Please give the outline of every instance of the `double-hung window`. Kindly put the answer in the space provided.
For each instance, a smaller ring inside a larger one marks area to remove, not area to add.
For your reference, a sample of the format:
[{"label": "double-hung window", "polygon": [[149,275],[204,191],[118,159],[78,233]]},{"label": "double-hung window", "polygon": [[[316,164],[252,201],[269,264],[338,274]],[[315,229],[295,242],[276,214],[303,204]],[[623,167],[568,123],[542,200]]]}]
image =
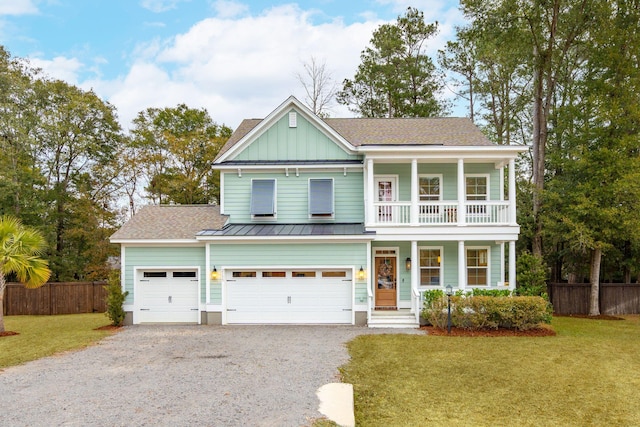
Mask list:
[{"label": "double-hung window", "polygon": [[334,198],[333,179],[329,178],[325,179],[314,179],[309,179],[309,189],[308,200],[309,216],[313,218],[332,218],[334,215]]},{"label": "double-hung window", "polygon": [[467,286],[488,286],[489,282],[489,248],[467,248],[466,252],[467,254]]},{"label": "double-hung window", "polygon": [[441,252],[441,248],[419,248],[420,262],[420,286],[438,286],[442,283],[441,276],[441,267],[442,263]]},{"label": "double-hung window", "polygon": [[251,213],[253,219],[273,219],[276,215],[276,179],[253,179],[252,182],[250,214]]},{"label": "double-hung window", "polygon": [[[441,200],[441,176],[437,175],[421,175],[419,178],[419,196],[420,202],[437,202]],[[428,215],[435,214],[439,214],[440,208],[437,204],[425,203],[421,203],[420,210],[420,214],[424,214]]]},{"label": "double-hung window", "polygon": [[489,179],[488,175],[467,175],[465,178],[466,196],[467,204],[467,215],[482,215],[486,214],[487,210],[486,204],[481,202],[489,200]]}]

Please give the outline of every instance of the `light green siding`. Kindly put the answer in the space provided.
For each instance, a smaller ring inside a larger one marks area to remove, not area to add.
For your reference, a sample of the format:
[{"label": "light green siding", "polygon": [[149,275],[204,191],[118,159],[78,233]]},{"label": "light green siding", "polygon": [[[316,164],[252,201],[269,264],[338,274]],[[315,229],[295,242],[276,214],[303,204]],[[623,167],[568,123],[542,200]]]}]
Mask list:
[{"label": "light green siding", "polygon": [[[233,160],[265,161],[274,160],[282,161],[325,160],[349,160],[360,159],[358,155],[348,153],[318,129],[298,112],[297,117],[297,125],[294,129],[289,127],[288,111],[283,117],[270,127],[254,141],[235,156]],[[294,108],[289,111],[296,111]]]},{"label": "light green siding", "polygon": [[[321,243],[289,243],[247,244],[235,244],[229,243],[211,244],[211,265],[216,265],[219,270],[225,267],[252,267],[257,266],[264,267],[269,266],[292,267],[299,266],[318,267],[322,266],[352,268],[359,269],[360,266],[366,266],[367,252],[367,243],[337,243],[333,242]],[[361,283],[356,278],[355,297],[355,304],[365,304],[367,296],[366,283]],[[221,304],[221,297],[217,292],[217,298],[214,302],[214,287],[212,284],[212,303]],[[221,285],[215,285],[218,289]]]},{"label": "light green siding", "polygon": [[[276,206],[277,214],[276,219],[270,222],[285,223],[311,223],[315,222],[324,223],[328,222],[359,223],[364,222],[364,208],[363,175],[361,171],[348,171],[345,177],[343,170],[338,170],[322,172],[300,172],[298,177],[294,169],[290,169],[288,177],[284,171],[269,173],[244,173],[240,176],[233,172],[224,172],[224,213],[230,216],[230,223],[248,223],[253,222],[250,213],[251,191],[251,179],[276,179]],[[308,212],[308,191],[310,178],[332,178],[334,185],[334,206],[335,214],[333,219],[310,219]]]},{"label": "light green siding", "polygon": [[206,277],[205,264],[205,249],[203,245],[202,247],[125,247],[125,290],[129,292],[126,302],[128,304],[133,303],[135,297],[134,292],[134,269],[140,267],[177,267],[184,266],[200,268],[201,302],[204,302],[205,294],[205,281]]},{"label": "light green siding", "polygon": [[[457,189],[457,164],[451,163],[422,163],[418,165],[418,175],[442,175],[442,200],[458,200]],[[411,201],[411,163],[388,164],[384,163],[374,164],[374,175],[394,175],[398,177],[398,201]],[[464,174],[489,174],[490,195],[489,193],[490,200],[500,200],[500,170],[495,168],[494,164],[480,164],[470,163],[464,165]]]}]

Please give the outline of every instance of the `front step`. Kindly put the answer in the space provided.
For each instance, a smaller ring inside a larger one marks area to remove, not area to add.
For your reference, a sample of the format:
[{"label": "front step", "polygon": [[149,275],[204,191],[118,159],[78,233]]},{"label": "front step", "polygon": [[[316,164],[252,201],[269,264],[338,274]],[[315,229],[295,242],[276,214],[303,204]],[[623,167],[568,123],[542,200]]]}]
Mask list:
[{"label": "front step", "polygon": [[414,315],[410,313],[386,312],[383,314],[372,313],[368,323],[368,327],[373,328],[417,328],[421,325],[417,323]]}]

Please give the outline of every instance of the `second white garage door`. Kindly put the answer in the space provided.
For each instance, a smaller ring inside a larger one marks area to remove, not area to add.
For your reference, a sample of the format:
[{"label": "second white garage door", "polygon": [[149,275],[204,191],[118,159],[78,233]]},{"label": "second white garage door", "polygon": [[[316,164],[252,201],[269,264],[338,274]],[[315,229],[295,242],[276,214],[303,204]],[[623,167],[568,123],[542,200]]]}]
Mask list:
[{"label": "second white garage door", "polygon": [[351,270],[317,270],[305,269],[289,270],[276,268],[267,270],[226,270],[227,311],[226,323],[233,324],[352,324],[352,285]]}]

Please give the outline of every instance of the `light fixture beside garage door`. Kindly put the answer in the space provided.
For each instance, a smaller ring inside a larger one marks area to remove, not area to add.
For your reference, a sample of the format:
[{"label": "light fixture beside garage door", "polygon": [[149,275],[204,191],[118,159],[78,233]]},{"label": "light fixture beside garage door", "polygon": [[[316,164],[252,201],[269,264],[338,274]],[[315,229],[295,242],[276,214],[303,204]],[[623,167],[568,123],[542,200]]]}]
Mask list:
[{"label": "light fixture beside garage door", "polygon": [[210,273],[210,279],[214,281],[216,281],[220,279],[220,275],[215,266],[214,266]]}]

